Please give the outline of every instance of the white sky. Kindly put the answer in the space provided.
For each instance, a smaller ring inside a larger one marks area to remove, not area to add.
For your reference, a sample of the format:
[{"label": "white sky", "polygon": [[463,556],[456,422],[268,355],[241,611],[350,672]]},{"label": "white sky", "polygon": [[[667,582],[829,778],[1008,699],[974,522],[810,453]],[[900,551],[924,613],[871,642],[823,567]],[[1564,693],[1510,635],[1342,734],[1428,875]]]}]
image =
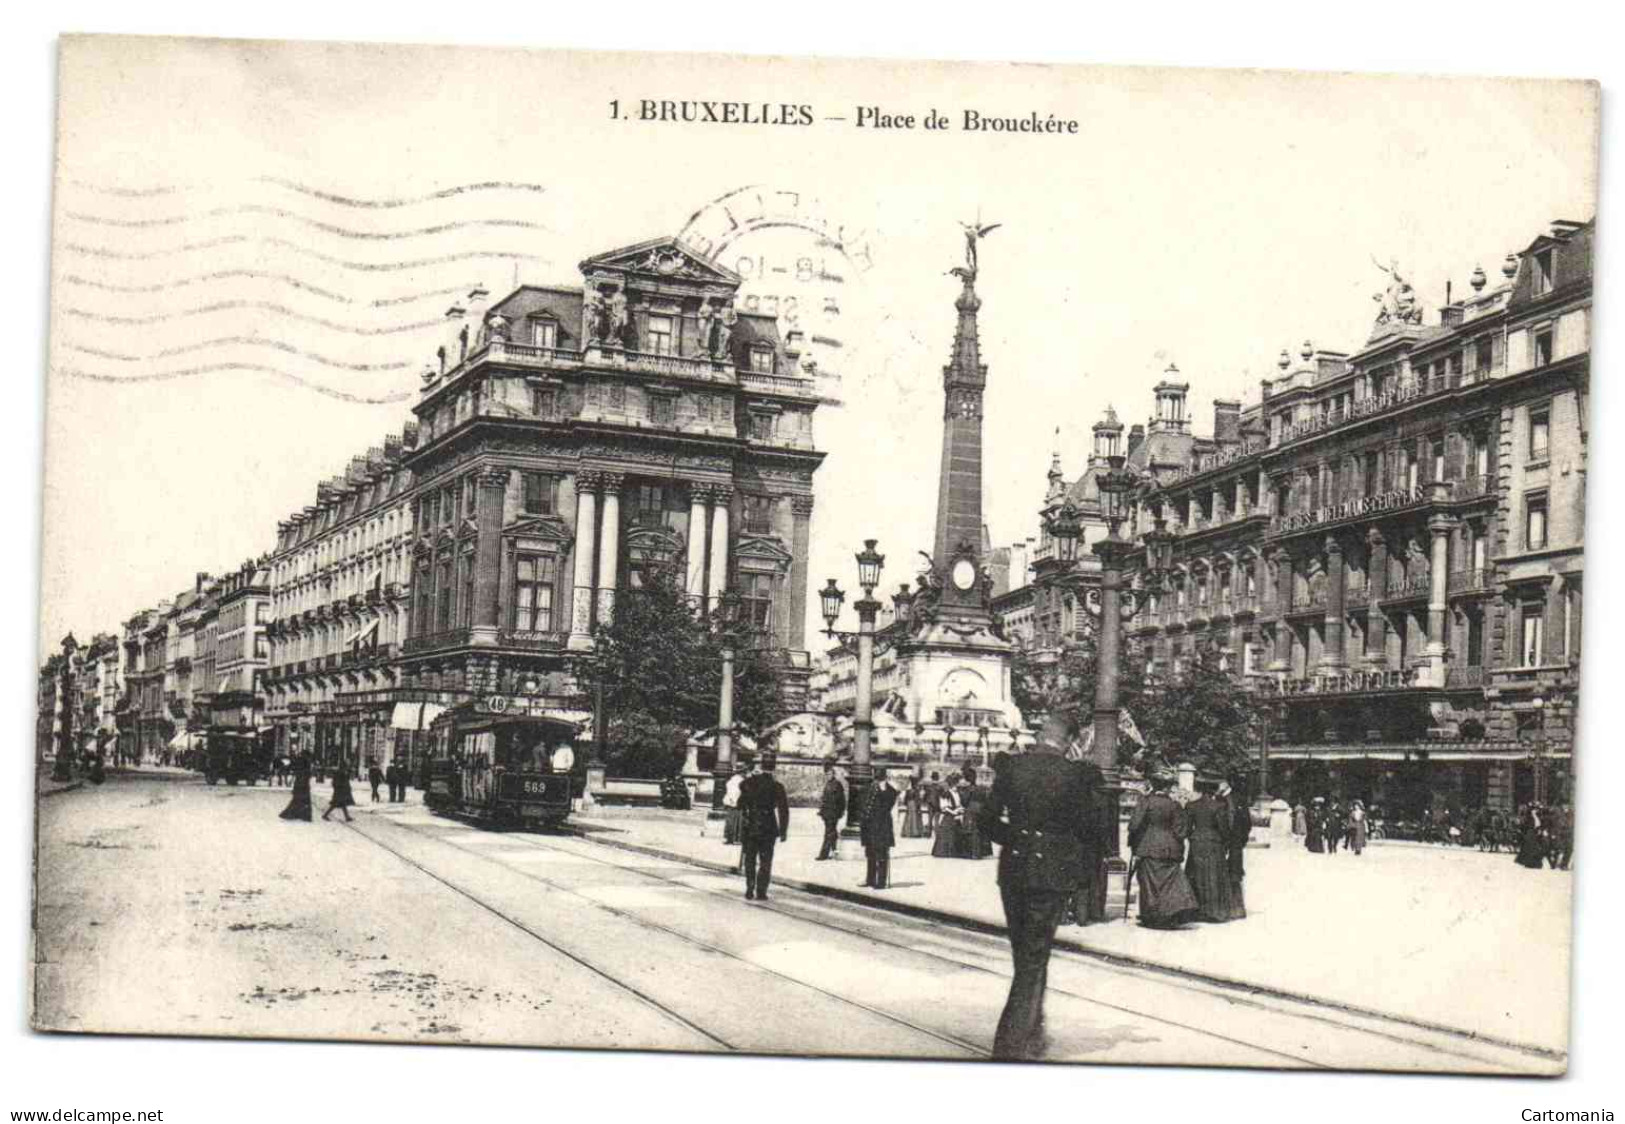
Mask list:
[{"label": "white sky", "polygon": [[[411,277],[482,281],[498,298],[512,287],[513,259],[464,260],[407,273],[339,268],[310,254],[372,264],[482,251],[516,256],[521,281],[576,285],[582,257],[677,230],[704,204],[748,183],[805,194],[807,210],[863,236],[873,266],[860,274],[841,264],[840,314],[810,328],[839,336],[842,408],[821,411],[816,435],[829,456],[818,476],[810,586],[856,583],[851,554],[873,536],[889,558],[888,586],[912,577],[934,521],[942,368],[952,339],[961,218],[1003,222],[982,246],[982,351],[988,365],[986,511],[995,545],[1032,535],[1057,425],[1069,476],[1086,456],[1088,427],[1111,401],[1127,425],[1146,418],[1152,386],[1172,359],[1192,384],[1192,415],[1205,432],[1214,396],[1253,398],[1283,345],[1355,349],[1364,341],[1381,276],[1369,259],[1397,257],[1431,309],[1480,262],[1489,274],[1554,218],[1589,219],[1595,211],[1595,88],[1578,83],[986,65],[885,64],[174,41],[69,40],[61,63],[41,622],[42,643],[114,628],[131,613],[271,546],[276,521],[312,501],[316,484],[407,419],[406,405],[351,403],[251,370],[130,384],[65,377],[63,370],[142,374],[221,361],[264,365],[370,398],[412,391],[441,329],[363,336],[289,315],[360,329],[438,317],[449,299],[373,308]],[[810,103],[818,116],[854,116],[858,104],[904,113],[1050,114],[1079,120],[1079,135],[1037,137],[856,130],[850,120],[798,128],[610,122],[607,103],[650,97]],[[403,208],[346,208],[264,181],[270,176],[350,197],[407,197],[483,180],[544,185],[545,191],[488,191]],[[112,292],[83,282],[149,289],[222,268],[284,272],[360,305],[243,277],[147,292]],[[819,252],[793,232],[742,241],[722,262]],[[491,219],[524,225],[467,227],[395,241],[336,236],[311,221],[375,233]],[[149,318],[214,302],[272,300],[286,312],[237,308],[161,321]],[[195,348],[216,337],[273,339],[308,356],[247,343]],[[339,372],[308,357],[400,367]],[[232,238],[211,250],[165,253],[177,246]],[[184,185],[159,196],[108,193]]]}]

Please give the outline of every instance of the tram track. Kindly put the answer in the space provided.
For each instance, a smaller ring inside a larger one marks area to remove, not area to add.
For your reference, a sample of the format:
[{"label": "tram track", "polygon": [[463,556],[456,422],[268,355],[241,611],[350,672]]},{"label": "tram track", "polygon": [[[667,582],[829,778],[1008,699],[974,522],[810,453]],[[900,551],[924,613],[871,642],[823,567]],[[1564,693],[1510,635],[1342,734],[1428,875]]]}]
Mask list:
[{"label": "tram track", "polygon": [[[1406,1023],[1360,1012],[1352,1013],[1360,1022],[1386,1021],[1395,1029],[1382,1029],[1355,1024],[1312,1009],[1312,1005],[1302,1000],[1264,1002],[1245,992],[1221,990],[1200,980],[1197,987],[1176,978],[1170,973],[1157,972],[1159,983],[1207,998],[1215,998],[1267,1014],[1320,1024],[1345,1032],[1378,1039],[1397,1045],[1484,1064],[1487,1058],[1469,1051],[1450,1048],[1416,1035]],[[881,936],[868,929],[843,925],[822,916],[786,908],[770,900],[759,907],[797,921],[1006,979],[1008,973]],[[1046,991],[1094,1006],[1152,1021],[1291,1060],[1295,1066],[1310,1065],[1326,1069],[1347,1068],[1318,1062],[1137,1009],[1113,1003],[1050,983]],[[1493,1050],[1549,1060],[1550,1052],[1440,1030],[1435,1033],[1479,1043]],[[1089,967],[1125,979],[1143,979],[1148,973],[1106,960],[1097,960],[1057,950],[1057,954],[1088,962]],[[644,869],[622,865],[598,856],[582,855],[592,861],[685,889],[700,889],[680,880],[664,877]],[[568,837],[591,846],[608,846],[577,830],[572,830]],[[562,851],[555,847],[546,847],[536,837],[521,837],[527,843],[547,850]],[[728,897],[720,890],[700,890],[721,897]]]},{"label": "tram track", "polygon": [[[1181,1022],[1049,985],[1046,991],[1093,1006],[1153,1022],[1286,1060],[1295,1068],[1306,1066],[1329,1070],[1337,1067]],[[769,899],[756,907],[794,921],[851,936],[967,970],[1008,979],[1008,974],[968,961],[877,936],[871,931],[836,924],[826,919],[783,908]],[[624,866],[596,856],[583,857],[614,869],[630,873],[668,885],[693,891],[697,888],[676,879],[667,878],[639,868]],[[523,841],[539,849],[574,855],[579,853],[545,845],[531,837],[522,837]],[[571,837],[590,844],[593,840],[574,832]],[[723,896],[719,891],[699,890],[714,896]]]},{"label": "tram track", "polygon": [[[633,925],[662,933],[709,954],[725,958],[756,972],[762,973],[949,1046],[979,1059],[989,1055],[986,1047],[922,1025],[895,1014],[845,996],[741,956],[718,945],[605,902],[543,875],[503,864],[497,856],[438,837],[436,841],[460,853],[486,861],[508,873],[539,884]],[[541,935],[528,926],[374,836],[349,823],[356,834],[574,962],[619,987],[688,1028],[731,1052],[746,1049],[708,1030],[653,997],[617,978],[614,974]],[[624,872],[643,876],[647,873],[620,866],[594,856],[577,856],[573,851],[541,846],[526,836],[504,834],[504,838],[516,838],[533,845],[536,849],[580,857]],[[673,880],[655,879],[686,890],[693,889]],[[413,830],[398,824],[401,830]]]},{"label": "tram track", "polygon": [[579,966],[632,996],[661,1014],[727,1051],[735,1051],[740,1048],[700,1026],[660,1001],[547,938],[516,918],[501,910],[373,836],[356,828],[352,821],[347,826],[357,835],[390,854],[402,862]]}]

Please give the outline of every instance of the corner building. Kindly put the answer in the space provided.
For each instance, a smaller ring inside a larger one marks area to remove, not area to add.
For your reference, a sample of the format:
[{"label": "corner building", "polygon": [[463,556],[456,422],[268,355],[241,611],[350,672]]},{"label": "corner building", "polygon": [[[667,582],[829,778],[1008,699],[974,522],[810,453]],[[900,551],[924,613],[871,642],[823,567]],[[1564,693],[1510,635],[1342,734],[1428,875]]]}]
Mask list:
[{"label": "corner building", "polygon": [[1164,594],[1132,626],[1154,671],[1173,676],[1197,646],[1208,646],[1270,702],[1269,791],[1294,798],[1328,790],[1382,804],[1395,816],[1419,816],[1439,807],[1513,809],[1529,800],[1570,800],[1581,631],[1593,224],[1561,222],[1501,264],[1498,286],[1476,268],[1466,297],[1448,304],[1427,324],[1415,293],[1395,272],[1366,345],[1352,355],[1317,349],[1306,341],[1296,356],[1284,351],[1256,406],[1217,400],[1211,436],[1192,435],[1185,405],[1188,386],[1173,367],[1155,389],[1156,414],[1129,434],[1126,457],[1144,481],[1131,510],[1131,530],[1141,536],[1160,518],[1177,537],[1174,573]]},{"label": "corner building", "polygon": [[611,618],[619,598],[634,596],[652,566],[673,565],[697,605],[736,589],[754,625],[784,662],[791,709],[804,705],[809,668],[804,633],[813,476],[823,457],[813,443],[813,414],[824,400],[799,365],[799,332],[780,337],[775,318],[736,308],[739,277],[670,238],[603,253],[580,263],[580,288],[522,287],[487,309],[480,290],[452,314],[465,320],[425,378],[417,405],[418,439],[402,460],[411,473],[411,624],[399,661],[401,689],[435,707],[472,694],[580,696],[595,625]]}]

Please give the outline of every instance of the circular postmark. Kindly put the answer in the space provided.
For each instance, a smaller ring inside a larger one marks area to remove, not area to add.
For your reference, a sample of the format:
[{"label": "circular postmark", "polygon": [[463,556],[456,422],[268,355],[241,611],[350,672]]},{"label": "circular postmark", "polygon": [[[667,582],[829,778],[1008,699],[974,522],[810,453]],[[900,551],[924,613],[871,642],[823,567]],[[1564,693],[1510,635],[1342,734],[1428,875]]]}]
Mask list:
[{"label": "circular postmark", "polygon": [[844,332],[842,322],[848,284],[859,281],[873,264],[873,244],[866,230],[837,221],[817,197],[804,192],[750,184],[717,197],[694,212],[677,237],[684,243],[741,276],[738,303],[743,310],[777,317],[782,333],[802,333],[804,369],[838,386],[843,367]]}]

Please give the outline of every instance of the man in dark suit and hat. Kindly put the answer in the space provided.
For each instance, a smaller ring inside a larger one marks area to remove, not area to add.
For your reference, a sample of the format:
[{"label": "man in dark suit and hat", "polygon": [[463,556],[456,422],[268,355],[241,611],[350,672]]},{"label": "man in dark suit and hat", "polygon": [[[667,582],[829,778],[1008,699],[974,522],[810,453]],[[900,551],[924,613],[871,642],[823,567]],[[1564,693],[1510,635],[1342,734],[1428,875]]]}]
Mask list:
[{"label": "man in dark suit and hat", "polygon": [[767,900],[776,842],[787,839],[789,815],[787,793],[784,787],[773,775],[775,759],[772,753],[763,753],[756,758],[754,767],[741,786],[739,803],[742,861],[746,882],[746,899]]},{"label": "man in dark suit and hat", "polygon": [[893,823],[893,812],[899,793],[889,780],[884,767],[875,769],[875,781],[868,794],[861,824],[861,835],[867,861],[865,887],[882,890],[889,887],[889,853],[895,842]]},{"label": "man in dark suit and hat", "polygon": [[982,832],[1001,846],[997,876],[1015,968],[1010,991],[996,1031],[992,1057],[1005,1061],[1042,1057],[1045,1046],[1043,999],[1054,932],[1068,903],[1080,887],[1087,844],[1093,827],[1088,820],[1087,779],[1078,763],[1065,759],[1065,748],[1073,731],[1065,714],[1055,710],[1046,717],[1033,750],[1013,757],[997,772],[991,794],[980,811],[979,822]]},{"label": "man in dark suit and hat", "polygon": [[836,852],[839,824],[846,813],[847,802],[845,789],[837,775],[833,761],[825,761],[824,766],[824,785],[819,808],[819,816],[823,823],[824,830],[823,839],[817,860],[822,861],[832,858]]}]

